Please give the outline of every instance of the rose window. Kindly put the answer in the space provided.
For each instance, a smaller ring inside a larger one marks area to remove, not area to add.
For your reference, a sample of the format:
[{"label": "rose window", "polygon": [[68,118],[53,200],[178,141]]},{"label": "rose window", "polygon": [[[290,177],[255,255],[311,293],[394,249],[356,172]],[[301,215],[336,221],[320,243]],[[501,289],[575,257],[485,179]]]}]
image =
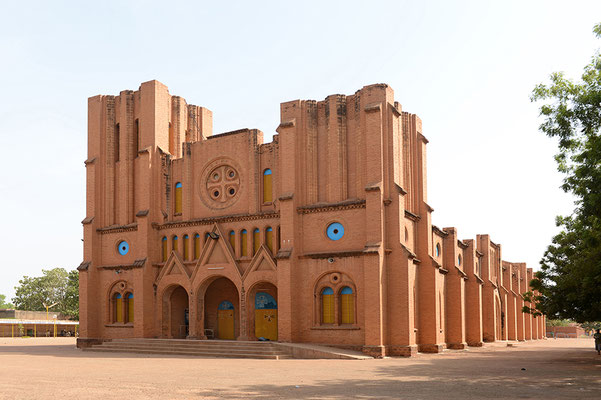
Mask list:
[{"label": "rose window", "polygon": [[238,172],[232,167],[228,165],[222,165],[213,169],[208,175],[206,188],[208,196],[210,199],[218,203],[227,203],[228,201],[236,196],[240,188],[240,180]]}]

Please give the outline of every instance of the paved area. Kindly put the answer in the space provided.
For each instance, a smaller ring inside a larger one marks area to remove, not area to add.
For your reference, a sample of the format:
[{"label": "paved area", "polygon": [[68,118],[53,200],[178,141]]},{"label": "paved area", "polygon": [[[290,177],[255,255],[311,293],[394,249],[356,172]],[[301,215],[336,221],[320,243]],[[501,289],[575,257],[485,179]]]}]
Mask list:
[{"label": "paved area", "polygon": [[466,351],[448,351],[439,355],[419,355],[411,359],[393,358],[378,360],[273,360],[217,359],[127,354],[101,354],[78,351],[72,338],[7,339],[0,337],[0,399],[33,399],[38,398],[59,399],[215,399],[219,398],[304,399],[541,399],[601,399],[601,358],[593,349],[593,340],[579,339],[549,340],[509,347],[498,344],[485,348]]}]

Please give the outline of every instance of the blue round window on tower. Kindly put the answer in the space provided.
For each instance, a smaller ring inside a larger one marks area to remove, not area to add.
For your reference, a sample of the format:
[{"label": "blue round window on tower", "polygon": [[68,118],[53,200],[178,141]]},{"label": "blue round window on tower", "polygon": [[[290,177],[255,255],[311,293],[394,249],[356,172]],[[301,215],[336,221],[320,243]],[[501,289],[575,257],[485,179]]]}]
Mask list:
[{"label": "blue round window on tower", "polygon": [[331,223],[327,228],[326,232],[329,239],[336,241],[341,239],[344,235],[344,229],[343,225],[337,222],[333,223]]},{"label": "blue round window on tower", "polygon": [[126,241],[122,241],[118,244],[117,248],[120,255],[126,255],[129,251],[129,245]]}]

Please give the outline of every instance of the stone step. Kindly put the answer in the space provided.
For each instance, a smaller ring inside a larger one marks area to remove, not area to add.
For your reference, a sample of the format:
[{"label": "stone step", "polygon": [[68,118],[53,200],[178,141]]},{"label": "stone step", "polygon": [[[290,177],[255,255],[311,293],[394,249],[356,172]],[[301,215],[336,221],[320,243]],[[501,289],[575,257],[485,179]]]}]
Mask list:
[{"label": "stone step", "polygon": [[156,347],[164,347],[186,349],[195,349],[202,350],[200,349],[217,350],[232,350],[255,351],[261,352],[264,351],[272,351],[281,350],[280,348],[273,346],[258,347],[256,346],[238,346],[218,345],[196,344],[181,344],[159,343],[147,343],[139,342],[124,343],[106,342],[98,346],[119,347],[125,347],[132,346],[153,348]]},{"label": "stone step", "polygon": [[163,355],[180,355],[215,358],[243,358],[266,359],[272,359],[276,360],[283,359],[290,359],[291,357],[286,354],[273,354],[241,353],[237,353],[218,351],[203,351],[181,350],[171,349],[167,350],[151,349],[153,348],[143,349],[115,348],[108,348],[100,346],[94,346],[92,347],[82,349],[85,351],[97,352],[118,353],[154,354]]},{"label": "stone step", "polygon": [[257,347],[261,348],[274,346],[274,342],[244,341],[214,340],[197,340],[175,339],[114,339],[109,342],[104,343],[137,343],[160,344],[165,344],[165,343],[177,345],[200,345],[217,346],[240,347]]},{"label": "stone step", "polygon": [[274,348],[261,349],[251,348],[229,348],[224,346],[220,347],[208,346],[205,347],[201,346],[185,346],[161,345],[128,344],[118,344],[104,343],[101,345],[95,346],[95,348],[118,349],[122,349],[126,350],[130,349],[141,350],[152,350],[154,349],[164,351],[174,350],[175,351],[187,351],[202,352],[206,351],[211,352],[227,352],[235,354],[247,353],[250,354],[287,354],[284,352]]}]

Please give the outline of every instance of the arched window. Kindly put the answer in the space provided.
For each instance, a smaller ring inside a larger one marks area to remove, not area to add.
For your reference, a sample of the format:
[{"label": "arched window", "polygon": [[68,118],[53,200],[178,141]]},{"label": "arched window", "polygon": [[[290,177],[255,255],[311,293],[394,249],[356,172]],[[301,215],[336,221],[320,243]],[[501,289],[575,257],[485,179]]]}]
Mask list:
[{"label": "arched window", "polygon": [[257,228],[255,228],[253,232],[253,256],[257,252],[260,246],[260,230]]},{"label": "arched window", "polygon": [[273,254],[273,230],[271,227],[267,227],[266,229],[265,238],[266,244],[267,246]]},{"label": "arched window", "polygon": [[194,258],[195,260],[199,258],[200,254],[200,236],[197,232],[194,236]]},{"label": "arched window", "polygon": [[241,256],[244,257],[248,256],[248,239],[247,230],[243,229],[240,234],[241,248]]},{"label": "arched window", "polygon": [[114,322],[123,323],[124,319],[123,318],[123,305],[122,294],[118,293],[114,295]]},{"label": "arched window", "polygon": [[130,293],[125,296],[125,300],[127,304],[126,311],[127,309],[127,322],[129,323],[133,323],[134,321],[134,297],[132,293]]},{"label": "arched window", "polygon": [[334,304],[335,303],[334,298],[334,292],[332,288],[327,287],[322,290],[321,295],[321,300],[322,322],[324,324],[333,324],[335,315],[334,314],[335,307]]},{"label": "arched window", "polygon": [[266,169],[263,173],[263,203],[269,203],[273,201],[272,194],[272,173],[271,169]]},{"label": "arched window", "polygon": [[172,250],[177,252],[178,250],[178,236],[173,236],[172,241]]},{"label": "arched window", "polygon": [[182,212],[182,184],[181,182],[177,182],[175,186],[175,205],[174,210],[175,214],[181,214]]},{"label": "arched window", "polygon": [[168,254],[167,243],[167,238],[165,237],[163,237],[161,243],[162,241],[162,261],[165,262],[167,261]]},{"label": "arched window", "polygon": [[189,258],[189,237],[186,233],[183,237],[183,255],[184,261],[188,260]]},{"label": "arched window", "polygon": [[206,243],[209,238],[210,237],[209,232],[205,232],[204,239],[204,243]]},{"label": "arched window", "polygon": [[435,249],[435,255],[436,257],[440,257],[441,253],[441,248],[440,243],[437,243]]},{"label": "arched window", "polygon": [[235,244],[235,234],[234,230],[231,230],[229,233],[230,244],[235,254],[236,247]]},{"label": "arched window", "polygon": [[458,266],[461,266],[462,262],[462,256],[460,255],[458,255]]},{"label": "arched window", "polygon": [[353,291],[350,287],[346,286],[341,290],[340,295],[341,319],[341,324],[354,324],[354,296]]}]

